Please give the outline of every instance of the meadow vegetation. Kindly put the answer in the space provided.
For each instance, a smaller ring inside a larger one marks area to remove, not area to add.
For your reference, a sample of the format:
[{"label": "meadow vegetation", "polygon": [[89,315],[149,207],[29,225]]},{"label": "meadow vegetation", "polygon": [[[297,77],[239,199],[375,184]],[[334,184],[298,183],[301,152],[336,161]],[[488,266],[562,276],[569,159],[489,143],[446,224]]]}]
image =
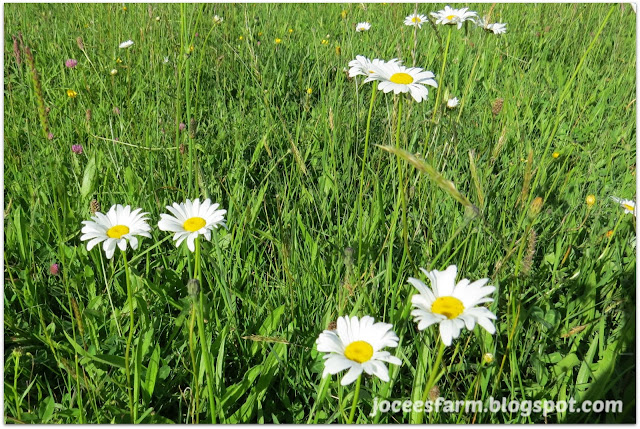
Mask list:
[{"label": "meadow vegetation", "polygon": [[[461,29],[428,23],[418,29],[402,24],[407,14],[440,11],[442,4],[6,4],[4,8],[4,414],[6,423],[190,423],[194,422],[367,423],[374,398],[416,399],[434,379],[428,395],[454,399],[623,400],[623,412],[523,416],[519,413],[397,413],[378,416],[380,423],[424,421],[434,423],[635,422],[635,324],[636,220],[610,197],[636,200],[636,15],[628,4],[471,4],[466,6],[507,26],[506,34],[495,35],[467,22]],[[487,279],[496,289],[486,306],[496,315],[494,336],[479,326],[461,332],[440,358],[436,326],[420,331],[410,315],[414,287],[406,281],[411,276],[430,284],[419,268],[443,270],[455,263],[459,279]],[[389,366],[390,383],[365,374],[357,387],[340,385],[341,374],[322,379],[324,363],[315,341],[339,316],[367,316],[392,325],[400,344],[389,351],[403,363]],[[148,212],[151,238],[141,238],[137,249],[107,259],[100,245],[90,251],[80,239],[83,221],[119,203]],[[360,77],[348,77],[348,63],[359,55],[387,60],[396,58],[434,73],[438,84],[420,104],[406,94],[384,93]],[[210,241],[201,241],[197,260],[184,243],[176,249],[171,234],[156,228],[166,205],[209,198],[224,208],[227,227],[215,229]],[[358,22],[370,22],[369,31],[354,31]],[[445,106],[453,96],[460,101],[456,107]]]}]

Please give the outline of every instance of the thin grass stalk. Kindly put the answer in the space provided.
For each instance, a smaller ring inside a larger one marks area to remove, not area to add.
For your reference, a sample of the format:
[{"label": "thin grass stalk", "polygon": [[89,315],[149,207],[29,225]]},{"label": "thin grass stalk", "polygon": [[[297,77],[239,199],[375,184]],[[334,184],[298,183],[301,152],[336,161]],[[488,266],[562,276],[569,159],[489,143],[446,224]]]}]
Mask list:
[{"label": "thin grass stalk", "polygon": [[[439,373],[439,368],[441,363],[445,348],[444,342],[440,338],[440,344],[437,355],[436,360],[432,368],[430,376],[425,386],[421,399],[424,404],[428,397],[430,391],[433,386],[437,380],[437,376]],[[419,424],[422,423],[424,413],[419,413],[417,419],[418,419],[417,423]]]},{"label": "thin grass stalk", "polygon": [[127,381],[127,387],[129,400],[129,404],[132,421],[135,425],[137,418],[137,407],[134,407],[133,398],[133,390],[131,382],[130,363],[130,352],[132,339],[133,335],[134,325],[133,300],[133,294],[128,263],[126,255],[126,251],[122,251],[122,257],[124,262],[126,282],[129,305],[130,323],[128,336],[125,353],[125,369]]},{"label": "thin grass stalk", "polygon": [[440,83],[438,86],[435,105],[432,117],[432,123],[435,119],[435,117],[439,109],[440,93],[441,95],[442,84],[444,80],[444,76],[450,42],[452,30],[452,26],[449,27],[445,49],[443,56],[443,60],[440,75]]},{"label": "thin grass stalk", "polygon": [[196,306],[197,302],[195,296],[192,296],[189,327],[189,346],[192,363],[192,368],[194,377],[195,402],[192,411],[192,422],[198,424],[199,422],[199,392],[198,373],[199,375],[195,351],[194,325],[196,317]]},{"label": "thin grass stalk", "polygon": [[361,229],[362,213],[362,202],[364,179],[364,173],[366,165],[368,150],[370,131],[370,126],[373,108],[377,92],[378,81],[374,81],[368,114],[365,137],[365,144],[360,179],[360,186],[358,200],[358,224],[357,228],[358,236],[358,258],[357,262],[359,267],[361,258],[362,248],[362,233]]},{"label": "thin grass stalk", "polygon": [[[407,208],[402,163],[398,156],[397,161],[399,180],[399,192],[402,203],[402,219],[403,229],[404,257],[408,257],[412,260],[409,255],[408,242],[408,231],[406,214]],[[398,106],[397,125],[395,138],[396,140],[396,148],[400,150],[400,132],[402,121],[402,94],[398,99]]]},{"label": "thin grass stalk", "polygon": [[441,90],[444,80],[444,75],[447,59],[451,36],[452,28],[450,25],[449,28],[445,49],[443,55],[443,60],[440,74],[439,79],[438,88],[431,121],[429,128],[429,131],[425,140],[423,152],[426,154],[429,141],[430,141],[434,126],[436,114],[440,110],[439,106]]}]

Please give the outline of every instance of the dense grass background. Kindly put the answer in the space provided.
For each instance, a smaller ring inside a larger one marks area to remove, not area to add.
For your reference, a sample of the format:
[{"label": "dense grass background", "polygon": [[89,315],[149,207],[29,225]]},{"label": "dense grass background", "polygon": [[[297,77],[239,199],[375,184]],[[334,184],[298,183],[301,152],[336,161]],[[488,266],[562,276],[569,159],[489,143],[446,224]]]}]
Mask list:
[{"label": "dense grass background", "polygon": [[[129,422],[124,356],[129,312],[121,257],[108,261],[100,250],[87,251],[79,239],[81,222],[90,218],[90,201],[95,198],[105,211],[116,202],[144,208],[155,227],[166,204],[206,196],[226,207],[229,230],[220,230],[203,248],[208,346],[215,366],[218,422],[342,422],[341,402],[349,405],[354,386],[342,388],[332,376],[326,398],[317,405],[323,359],[314,349],[316,336],[341,314],[368,315],[393,324],[402,341],[395,353],[404,364],[393,368],[391,386],[369,377],[364,380],[358,422],[368,422],[373,397],[407,398],[424,384],[435,355],[436,328],[421,333],[406,315],[413,289],[405,279],[421,276],[418,267],[441,269],[456,263],[460,279],[490,277],[497,290],[490,308],[498,315],[496,336],[479,329],[464,333],[445,353],[446,374],[439,382],[440,395],[448,399],[623,399],[623,414],[561,414],[522,416],[516,413],[430,415],[429,422],[635,422],[635,220],[609,199],[610,194],[635,200],[636,94],[635,14],[628,5],[570,4],[495,4],[492,20],[508,23],[508,34],[497,37],[471,25],[453,33],[444,77],[439,75],[447,29],[425,25],[418,33],[415,65],[434,72],[443,92],[463,100],[458,110],[438,110],[432,123],[436,90],[422,103],[405,103],[401,146],[432,164],[480,209],[483,219],[466,216],[464,207],[405,162],[409,253],[405,253],[396,157],[370,145],[364,177],[361,257],[359,251],[357,204],[366,120],[372,86],[346,77],[345,67],[357,54],[412,63],[413,29],[401,24],[415,4],[209,4],[205,5],[85,4],[9,4],[5,5],[4,185],[4,413],[6,422]],[[190,303],[186,288],[193,263],[185,247],[176,250],[168,234],[155,229],[136,252],[129,250],[135,291],[134,367],[140,422],[210,422],[205,388],[197,410],[188,340]],[[371,144],[394,145],[398,98],[379,92],[373,112]],[[17,64],[11,39],[20,32],[35,59],[52,139],[47,138],[39,119],[37,95],[23,48]],[[380,422],[409,422],[409,414],[384,415]],[[544,199],[540,214],[527,216],[535,197]],[[368,33],[355,33],[355,23],[367,20],[373,25]],[[427,14],[445,5],[419,4],[417,12]],[[474,4],[472,9],[486,15],[491,4]],[[503,109],[494,116],[491,104],[502,97]],[[598,39],[597,32],[612,6],[614,10]],[[494,353],[494,363],[481,365],[485,352]],[[74,70],[63,66],[67,57],[79,60]],[[71,144],[83,144],[83,155],[71,153]],[[136,43],[126,51],[117,47],[128,38]],[[61,265],[58,276],[48,274],[52,262]],[[584,202],[589,193],[597,198],[592,208]],[[221,26],[213,23],[215,13],[225,18]]]}]

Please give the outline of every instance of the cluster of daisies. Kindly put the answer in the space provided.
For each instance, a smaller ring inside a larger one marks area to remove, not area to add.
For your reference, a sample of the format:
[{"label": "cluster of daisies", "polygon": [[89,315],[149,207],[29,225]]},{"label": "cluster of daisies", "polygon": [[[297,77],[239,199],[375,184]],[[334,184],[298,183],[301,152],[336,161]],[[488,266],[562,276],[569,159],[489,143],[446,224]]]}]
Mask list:
[{"label": "cluster of daisies", "polygon": [[[118,204],[111,207],[106,215],[97,211],[89,221],[83,221],[81,241],[88,241],[87,246],[88,252],[97,245],[103,242],[103,249],[108,259],[112,259],[117,245],[124,252],[129,244],[134,251],[138,248],[138,237],[150,237],[151,226],[147,223],[149,214],[144,212],[140,208],[133,210],[129,205],[125,206]],[[208,199],[202,202],[197,198],[194,202],[188,199],[182,204],[175,203],[171,206],[165,206],[171,214],[161,214],[161,219],[158,224],[158,228],[163,231],[169,231],[175,233],[173,238],[177,248],[185,241],[190,252],[195,252],[195,241],[198,236],[203,236],[207,240],[211,240],[211,231],[221,225],[226,227],[224,216],[227,210],[219,209],[219,204],[214,204]]]},{"label": "cluster of daisies", "polygon": [[[487,285],[489,278],[471,282],[467,278],[456,282],[457,268],[454,264],[443,271],[421,269],[431,283],[431,288],[417,278],[409,278],[408,282],[419,291],[411,299],[413,306],[412,315],[417,323],[418,330],[423,330],[433,325],[438,325],[441,340],[445,346],[450,346],[465,327],[472,331],[477,323],[493,335],[496,331],[492,321],[498,317],[482,304],[494,301],[488,296],[495,291],[495,286]],[[349,370],[341,380],[341,385],[347,385],[353,382],[363,373],[376,376],[385,382],[389,381],[389,374],[385,362],[396,365],[401,365],[401,360],[383,349],[387,347],[397,347],[399,339],[390,323],[375,322],[371,316],[360,317],[338,317],[335,330],[324,330],[316,341],[318,351],[326,353],[323,357],[325,366],[323,376],[333,375],[347,369]]]},{"label": "cluster of daisies", "polygon": [[[431,16],[436,20],[435,25],[455,25],[459,30],[465,21],[471,21],[477,26],[489,32],[496,34],[506,33],[506,24],[502,23],[490,23],[488,17],[479,18],[477,12],[468,10],[469,8],[454,9],[449,6],[445,6],[445,8],[437,12],[431,12]],[[426,16],[419,14],[412,14],[405,18],[404,24],[410,26],[416,26],[420,29],[424,23],[429,20]]]},{"label": "cluster of daisies", "polygon": [[[456,25],[459,30],[465,21],[472,21],[476,26],[483,29],[488,32],[495,34],[501,34],[506,33],[506,23],[490,23],[487,16],[480,18],[476,11],[470,11],[469,8],[454,9],[449,6],[445,6],[443,10],[436,12],[431,12],[431,16],[435,19],[435,25]],[[404,19],[404,24],[408,26],[414,26],[421,28],[423,24],[429,21],[428,17],[424,15],[415,13],[408,16]],[[370,31],[371,24],[367,22],[359,22],[356,26],[356,32]]]}]

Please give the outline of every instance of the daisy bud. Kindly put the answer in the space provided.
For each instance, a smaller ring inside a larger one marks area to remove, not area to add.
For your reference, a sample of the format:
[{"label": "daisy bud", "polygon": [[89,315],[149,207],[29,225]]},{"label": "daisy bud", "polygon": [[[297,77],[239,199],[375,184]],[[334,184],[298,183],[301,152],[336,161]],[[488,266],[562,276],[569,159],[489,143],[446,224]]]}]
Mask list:
[{"label": "daisy bud", "polygon": [[484,364],[491,364],[494,360],[494,355],[491,353],[485,353],[482,358]]},{"label": "daisy bud", "polygon": [[535,218],[540,212],[543,204],[543,199],[540,197],[536,197],[531,204],[528,215],[531,219]]}]

